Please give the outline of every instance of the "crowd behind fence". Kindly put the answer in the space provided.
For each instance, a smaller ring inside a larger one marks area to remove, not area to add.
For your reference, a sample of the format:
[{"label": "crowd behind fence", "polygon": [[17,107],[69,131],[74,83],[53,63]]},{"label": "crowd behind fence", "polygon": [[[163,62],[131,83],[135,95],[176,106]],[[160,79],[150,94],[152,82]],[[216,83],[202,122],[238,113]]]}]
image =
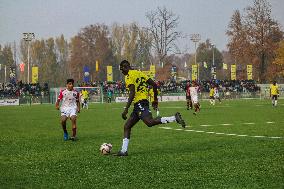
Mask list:
[{"label": "crowd behind fence", "polygon": [[[200,94],[201,99],[205,99],[208,98],[208,94],[211,86],[213,84],[219,88],[220,96],[225,99],[246,98],[269,98],[269,84],[263,87],[252,80],[238,80],[234,81],[226,80],[216,80],[214,81],[201,81],[197,84],[201,87],[200,88],[201,93]],[[11,99],[15,98],[19,98],[21,104],[30,103],[54,103],[57,98],[54,93],[51,93],[47,83],[40,85],[39,83],[35,84],[27,84],[20,81],[20,82],[12,84],[13,83],[0,83],[0,99],[10,98]],[[103,93],[103,96],[107,96],[108,91],[112,93],[114,98],[118,96],[126,96],[127,92],[124,81],[108,82],[105,81],[103,82],[96,81],[91,83],[76,83],[76,86],[81,87],[99,87]],[[176,81],[169,80],[167,81],[158,81],[156,82],[161,95],[185,95],[185,88],[187,81],[176,82]],[[280,87],[280,94],[284,94],[284,89]]]},{"label": "crowd behind fence", "polygon": [[[222,91],[239,92],[255,92],[260,91],[260,87],[258,87],[255,81],[251,80],[216,80],[212,81],[201,81],[197,84],[200,86],[202,92],[209,92],[211,84],[217,85]],[[93,87],[97,87],[101,86],[103,87],[103,91],[106,92],[110,89],[115,93],[125,93],[126,91],[125,83],[123,81],[109,82],[104,81],[104,82],[82,83],[78,83],[78,86],[83,87],[89,86]],[[177,93],[184,92],[187,81],[185,81],[177,82],[173,80],[170,80],[166,81],[156,81],[159,90],[164,93]]]}]

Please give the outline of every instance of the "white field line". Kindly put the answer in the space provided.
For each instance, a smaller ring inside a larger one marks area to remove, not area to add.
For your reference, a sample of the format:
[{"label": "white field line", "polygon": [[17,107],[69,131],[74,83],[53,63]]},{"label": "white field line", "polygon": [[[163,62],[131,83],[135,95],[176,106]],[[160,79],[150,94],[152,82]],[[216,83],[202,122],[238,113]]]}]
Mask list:
[{"label": "white field line", "polygon": [[206,131],[195,130],[195,132],[200,133],[202,133]]},{"label": "white field line", "polygon": [[201,127],[205,127],[218,126],[229,126],[234,125],[229,123],[225,123],[223,124],[214,124],[216,125],[204,124],[200,125]]},{"label": "white field line", "polygon": [[172,130],[183,131],[189,132],[204,133],[211,134],[220,135],[231,136],[244,137],[261,138],[279,139],[283,139],[284,137],[274,136],[269,136],[271,137],[265,136],[254,136],[242,134],[226,133],[213,132],[209,131],[208,132],[206,131],[187,129],[174,129],[170,127],[159,127],[159,128],[168,130]]},{"label": "white field line", "polygon": [[184,129],[174,129],[178,131],[182,131]]},{"label": "white field line", "polygon": [[272,124],[276,122],[274,122],[265,122],[268,124]]},{"label": "white field line", "polygon": [[213,126],[215,125],[205,124],[203,125],[199,125],[203,127]]},{"label": "white field line", "polygon": [[238,134],[236,134],[224,134],[228,136],[234,136]]},{"label": "white field line", "polygon": [[261,138],[265,138],[265,136],[252,136],[250,137]]},{"label": "white field line", "polygon": [[[207,127],[218,126],[231,126],[235,124],[229,123],[223,123],[221,124],[217,124],[213,125],[209,124],[202,124],[199,126],[203,127]],[[244,122],[246,123],[241,123],[239,124],[248,125],[254,125],[257,123],[251,122]],[[275,124],[275,122],[271,121],[268,121],[264,123],[268,124]],[[188,125],[187,127],[189,127]]]}]

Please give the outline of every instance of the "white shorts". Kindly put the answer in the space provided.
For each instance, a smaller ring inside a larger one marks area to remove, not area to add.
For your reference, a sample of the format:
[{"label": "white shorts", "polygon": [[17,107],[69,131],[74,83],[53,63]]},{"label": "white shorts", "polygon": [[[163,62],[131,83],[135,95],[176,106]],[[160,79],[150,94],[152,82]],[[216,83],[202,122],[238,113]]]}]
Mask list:
[{"label": "white shorts", "polygon": [[191,99],[193,104],[197,104],[199,101],[198,100],[198,96],[192,96]]},{"label": "white shorts", "polygon": [[72,116],[77,116],[77,108],[71,107],[69,108],[60,108],[61,114],[61,116],[71,117]]}]

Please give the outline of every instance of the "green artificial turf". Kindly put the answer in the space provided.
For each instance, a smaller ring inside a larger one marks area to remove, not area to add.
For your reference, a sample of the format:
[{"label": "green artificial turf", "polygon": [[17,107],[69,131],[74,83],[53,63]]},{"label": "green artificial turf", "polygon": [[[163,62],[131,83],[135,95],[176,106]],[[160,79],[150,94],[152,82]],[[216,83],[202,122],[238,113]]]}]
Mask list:
[{"label": "green artificial turf", "polygon": [[[119,151],[122,141],[124,120],[120,117],[125,103],[99,104],[90,104],[89,110],[84,109],[78,116],[78,141],[63,141],[63,133],[59,123],[59,111],[55,110],[54,105],[41,105],[0,107],[0,188],[148,188],[271,188],[284,188],[284,110],[283,101],[279,100],[279,107],[271,107],[271,102],[267,100],[238,100],[232,101],[228,100],[214,106],[210,106],[208,101],[201,101],[201,112],[195,117],[192,110],[186,110],[184,102],[170,102],[160,103],[160,115],[169,116],[179,111],[189,126],[183,129],[175,123],[160,125],[150,128],[140,122],[133,128],[129,146],[128,157],[105,156],[100,154],[99,148],[102,143],[107,142],[113,145],[113,153]],[[70,120],[68,121],[68,130],[71,134]]]}]

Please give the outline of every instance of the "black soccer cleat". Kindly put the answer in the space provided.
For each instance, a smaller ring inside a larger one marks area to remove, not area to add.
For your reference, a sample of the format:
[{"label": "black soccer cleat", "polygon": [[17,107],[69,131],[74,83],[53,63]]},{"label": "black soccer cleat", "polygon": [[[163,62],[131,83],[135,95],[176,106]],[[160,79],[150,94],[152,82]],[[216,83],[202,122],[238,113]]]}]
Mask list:
[{"label": "black soccer cleat", "polygon": [[125,152],[120,151],[116,154],[114,155],[117,156],[128,156],[128,152],[127,151]]},{"label": "black soccer cleat", "polygon": [[186,125],[184,120],[182,118],[180,113],[178,111],[175,115],[176,121],[179,125],[180,123],[182,127],[185,128]]},{"label": "black soccer cleat", "polygon": [[77,141],[78,139],[77,138],[72,136],[72,137],[69,138],[69,140],[73,141]]}]

